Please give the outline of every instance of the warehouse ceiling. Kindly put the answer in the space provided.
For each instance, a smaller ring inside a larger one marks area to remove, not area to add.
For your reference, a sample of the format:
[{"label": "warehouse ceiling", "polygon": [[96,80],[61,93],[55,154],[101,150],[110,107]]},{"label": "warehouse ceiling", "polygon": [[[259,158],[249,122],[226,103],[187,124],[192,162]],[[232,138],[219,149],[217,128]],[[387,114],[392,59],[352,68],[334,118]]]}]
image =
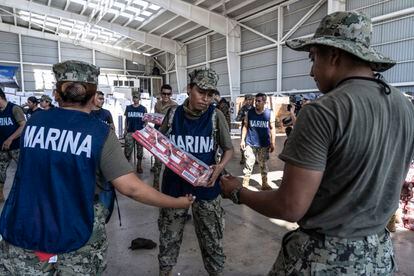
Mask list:
[{"label": "warehouse ceiling", "polygon": [[30,30],[30,35],[37,34],[41,37],[45,33],[72,40],[75,45],[81,42],[99,45],[116,50],[151,56],[164,51],[174,53],[177,46],[203,35],[216,32],[221,29],[217,23],[215,28],[213,22],[223,22],[228,19],[240,21],[262,11],[276,6],[288,1],[284,0],[152,0],[145,1],[141,0],[0,0],[0,29],[4,31],[7,26],[11,30],[18,29],[21,34],[23,28]]}]

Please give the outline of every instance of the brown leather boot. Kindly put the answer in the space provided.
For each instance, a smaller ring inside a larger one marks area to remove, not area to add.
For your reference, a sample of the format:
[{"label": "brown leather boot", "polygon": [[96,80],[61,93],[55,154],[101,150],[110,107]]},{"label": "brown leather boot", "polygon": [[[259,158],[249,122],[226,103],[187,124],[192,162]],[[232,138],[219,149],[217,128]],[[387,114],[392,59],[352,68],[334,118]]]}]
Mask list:
[{"label": "brown leather boot", "polygon": [[272,190],[272,187],[268,184],[267,180],[267,176],[262,176],[262,183],[261,190]]},{"label": "brown leather boot", "polygon": [[250,177],[248,176],[244,176],[243,181],[243,185],[242,183],[243,187],[248,187],[249,185]]},{"label": "brown leather boot", "polygon": [[136,170],[138,174],[142,174],[143,172],[142,165],[141,167],[142,160],[139,160],[138,158],[137,162],[137,166]]}]

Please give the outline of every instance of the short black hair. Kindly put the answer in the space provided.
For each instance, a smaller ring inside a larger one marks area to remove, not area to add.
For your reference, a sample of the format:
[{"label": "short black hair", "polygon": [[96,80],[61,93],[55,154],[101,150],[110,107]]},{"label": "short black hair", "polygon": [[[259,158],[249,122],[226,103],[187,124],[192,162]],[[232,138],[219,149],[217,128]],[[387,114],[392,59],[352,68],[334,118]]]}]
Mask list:
[{"label": "short black hair", "polygon": [[0,88],[0,98],[4,100],[6,100],[6,97],[4,92],[2,88]]},{"label": "short black hair", "polygon": [[39,102],[39,100],[34,96],[30,96],[27,100],[35,104],[38,104]]},{"label": "short black hair", "polygon": [[214,95],[216,96],[220,96],[220,92],[216,90],[214,90]]},{"label": "short black hair", "polygon": [[162,84],[160,91],[164,90],[162,89],[171,90],[172,92],[172,87],[168,84],[164,84],[163,86]]},{"label": "short black hair", "polygon": [[262,97],[264,101],[265,100],[267,99],[267,95],[263,93],[257,93],[255,96],[255,98]]},{"label": "short black hair", "polygon": [[104,93],[101,91],[98,91],[95,93],[101,96],[104,96]]}]

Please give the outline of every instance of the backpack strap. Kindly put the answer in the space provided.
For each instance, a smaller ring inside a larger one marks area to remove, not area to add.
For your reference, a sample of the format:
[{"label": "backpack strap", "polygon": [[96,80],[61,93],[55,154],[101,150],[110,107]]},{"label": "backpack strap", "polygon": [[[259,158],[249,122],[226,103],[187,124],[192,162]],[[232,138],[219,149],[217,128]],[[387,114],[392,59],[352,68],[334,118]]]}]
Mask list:
[{"label": "backpack strap", "polygon": [[166,117],[167,115],[168,125],[167,123],[168,129],[165,135],[168,137],[169,133],[170,134],[172,130],[172,125],[175,113],[176,110],[178,106],[172,106],[167,112]]},{"label": "backpack strap", "polygon": [[218,134],[217,119],[217,113],[216,109],[213,110],[212,119],[212,136],[214,143],[214,149],[217,150],[218,148],[218,141],[217,143],[218,138]]}]

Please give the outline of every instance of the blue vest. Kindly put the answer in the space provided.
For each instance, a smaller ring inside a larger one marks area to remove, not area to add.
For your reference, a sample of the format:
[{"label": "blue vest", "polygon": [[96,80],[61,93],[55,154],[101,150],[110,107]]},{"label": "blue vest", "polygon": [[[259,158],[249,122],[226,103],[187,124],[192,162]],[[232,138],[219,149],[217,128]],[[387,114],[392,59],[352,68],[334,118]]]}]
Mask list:
[{"label": "blue vest", "polygon": [[[177,146],[185,151],[190,153],[208,165],[212,165],[215,164],[215,156],[214,141],[212,135],[213,126],[212,121],[212,117],[215,107],[210,105],[208,109],[200,118],[193,120],[186,118],[182,104],[176,108],[171,128],[170,138]],[[166,168],[164,173],[162,187],[162,192],[168,195],[175,197],[183,196],[187,194],[191,194],[196,196],[196,200],[210,200],[215,199],[221,192],[218,179],[213,187],[195,187],[173,172],[170,169]]]},{"label": "blue vest", "polygon": [[248,119],[248,128],[246,140],[246,144],[255,147],[268,147],[270,144],[270,124],[271,110],[267,109],[266,108],[262,114],[257,114],[255,108],[251,108],[247,113]]},{"label": "blue vest", "polygon": [[[0,111],[0,150],[2,145],[7,139],[10,136],[19,128],[19,125],[13,115],[13,108],[15,104],[8,102],[5,109],[2,111]],[[15,138],[10,146],[10,150],[18,149],[19,147],[20,142],[20,138]]]},{"label": "blue vest", "polygon": [[112,123],[111,119],[111,115],[110,111],[102,108],[98,109],[100,110],[92,110],[90,114],[94,117],[98,119],[107,124],[111,124]]},{"label": "blue vest", "polygon": [[147,111],[145,107],[141,105],[137,106],[139,107],[134,107],[133,105],[129,105],[126,109],[125,113],[127,124],[128,125],[127,132],[134,132],[137,130],[141,130],[144,126],[143,115],[148,112]]},{"label": "blue vest", "polygon": [[6,241],[16,246],[26,249],[58,254],[74,251],[83,246],[89,239],[93,230],[96,171],[99,165],[102,148],[109,132],[109,126],[93,118],[84,112],[55,108],[45,112],[39,112],[28,121],[22,135],[20,157],[13,185],[0,217],[0,233]]},{"label": "blue vest", "polygon": [[27,120],[36,113],[43,111],[44,111],[43,109],[39,108],[37,108],[37,109],[33,111],[34,110],[28,110],[26,116]]}]

